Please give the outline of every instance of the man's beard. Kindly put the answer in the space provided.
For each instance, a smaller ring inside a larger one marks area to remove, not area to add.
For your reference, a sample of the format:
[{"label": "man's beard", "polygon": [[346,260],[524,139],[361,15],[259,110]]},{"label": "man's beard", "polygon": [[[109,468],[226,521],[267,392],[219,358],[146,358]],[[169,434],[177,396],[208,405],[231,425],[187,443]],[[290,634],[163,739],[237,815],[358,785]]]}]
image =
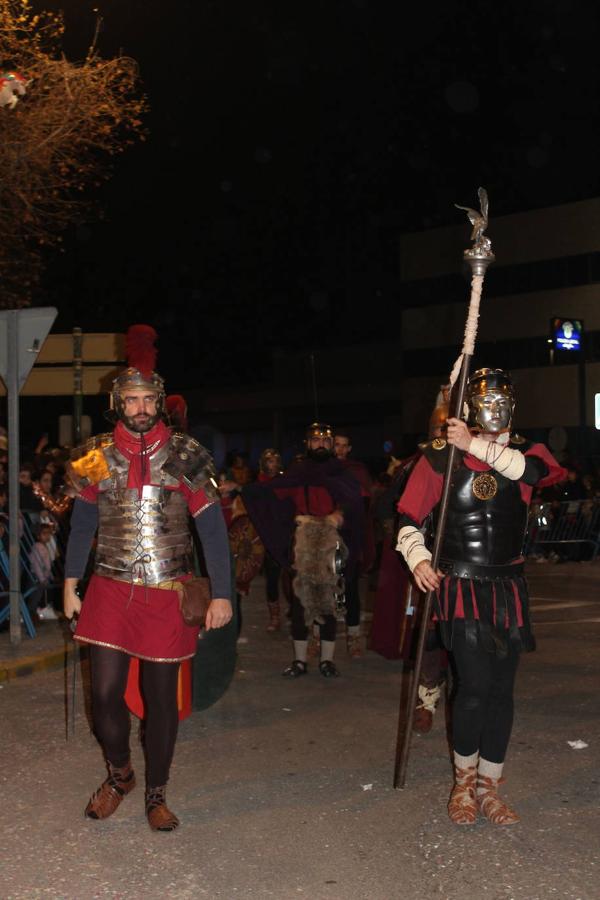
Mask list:
[{"label": "man's beard", "polygon": [[307,452],[307,456],[311,459],[318,462],[325,462],[333,457],[333,451],[329,450],[326,448],[318,448],[316,449],[309,449]]},{"label": "man's beard", "polygon": [[151,430],[156,423],[157,420],[157,416],[151,416],[145,417],[143,421],[142,419],[136,421],[136,417],[130,416],[123,416],[123,422],[128,430],[137,434],[144,434]]}]

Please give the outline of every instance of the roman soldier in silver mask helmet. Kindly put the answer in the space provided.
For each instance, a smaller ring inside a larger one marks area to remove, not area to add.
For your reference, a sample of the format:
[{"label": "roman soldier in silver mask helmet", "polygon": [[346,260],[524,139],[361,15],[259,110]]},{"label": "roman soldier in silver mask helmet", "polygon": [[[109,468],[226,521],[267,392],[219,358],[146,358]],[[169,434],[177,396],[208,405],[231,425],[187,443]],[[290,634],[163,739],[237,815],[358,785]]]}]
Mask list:
[{"label": "roman soldier in silver mask helmet", "polygon": [[[515,397],[511,379],[503,370],[484,368],[473,373],[467,387],[468,418],[448,417],[446,435],[425,445],[398,501],[399,527],[397,548],[402,554],[421,592],[434,591],[433,602],[444,647],[452,652],[459,683],[453,706],[453,741],[455,782],[448,806],[449,817],[456,825],[473,825],[480,814],[499,827],[517,822],[520,816],[497,795],[513,720],[513,686],[521,651],[534,649],[523,553],[528,517],[528,508],[535,490],[560,482],[565,473],[544,445],[511,433]],[[431,564],[432,556],[422,533],[423,522],[431,513],[435,528],[439,521],[442,493],[447,489],[446,521],[437,570]],[[456,447],[458,462],[452,472],[450,485],[446,485],[449,446]]]},{"label": "roman soldier in silver mask helmet", "polygon": [[515,394],[511,376],[501,369],[481,368],[473,373],[468,382],[467,391],[468,416],[467,423],[471,428],[484,432],[498,434],[510,431],[515,407]]}]

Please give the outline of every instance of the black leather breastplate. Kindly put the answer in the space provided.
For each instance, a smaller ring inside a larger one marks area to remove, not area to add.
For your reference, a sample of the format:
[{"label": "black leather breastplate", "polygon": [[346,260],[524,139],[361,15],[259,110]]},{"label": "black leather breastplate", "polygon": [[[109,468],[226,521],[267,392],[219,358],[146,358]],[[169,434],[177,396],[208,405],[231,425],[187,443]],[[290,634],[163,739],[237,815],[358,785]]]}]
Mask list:
[{"label": "black leather breastplate", "polygon": [[518,481],[510,481],[494,471],[489,472],[497,483],[497,493],[489,500],[478,499],[473,492],[473,483],[480,473],[471,470],[462,464],[453,475],[449,501],[448,515],[441,555],[442,559],[455,560],[490,566],[507,564],[521,556],[527,523],[527,505],[522,501]]}]

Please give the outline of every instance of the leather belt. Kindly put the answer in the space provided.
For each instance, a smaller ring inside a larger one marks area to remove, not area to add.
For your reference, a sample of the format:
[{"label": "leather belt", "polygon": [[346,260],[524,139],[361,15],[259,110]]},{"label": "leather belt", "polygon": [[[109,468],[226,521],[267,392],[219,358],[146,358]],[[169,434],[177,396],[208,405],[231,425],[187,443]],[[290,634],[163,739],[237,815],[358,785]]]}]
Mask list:
[{"label": "leather belt", "polygon": [[177,578],[154,583],[150,581],[124,575],[120,576],[113,574],[104,574],[96,572],[95,574],[100,575],[107,578],[134,586],[144,586],[148,588],[166,590],[171,590],[180,591],[185,580],[192,578],[194,573],[187,573]]},{"label": "leather belt", "polygon": [[523,574],[524,567],[524,563],[520,562],[511,564],[491,566],[481,565],[466,562],[442,559],[439,565],[440,569],[447,575],[468,579],[484,581],[518,577]]}]

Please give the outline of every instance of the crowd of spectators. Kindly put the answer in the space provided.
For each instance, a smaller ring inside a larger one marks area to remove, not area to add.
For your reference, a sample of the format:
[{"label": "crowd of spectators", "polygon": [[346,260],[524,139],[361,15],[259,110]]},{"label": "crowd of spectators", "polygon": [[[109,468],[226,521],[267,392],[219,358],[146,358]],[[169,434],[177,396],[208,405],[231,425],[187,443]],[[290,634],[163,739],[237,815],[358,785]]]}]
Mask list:
[{"label": "crowd of spectators", "polygon": [[[56,618],[60,602],[69,502],[61,493],[67,451],[50,447],[45,434],[32,451],[29,458],[22,461],[19,467],[19,530],[22,591],[30,614],[34,622]],[[8,564],[9,541],[8,443],[6,431],[0,427],[0,592],[6,596],[9,579]],[[8,627],[6,620],[0,627]]]}]

